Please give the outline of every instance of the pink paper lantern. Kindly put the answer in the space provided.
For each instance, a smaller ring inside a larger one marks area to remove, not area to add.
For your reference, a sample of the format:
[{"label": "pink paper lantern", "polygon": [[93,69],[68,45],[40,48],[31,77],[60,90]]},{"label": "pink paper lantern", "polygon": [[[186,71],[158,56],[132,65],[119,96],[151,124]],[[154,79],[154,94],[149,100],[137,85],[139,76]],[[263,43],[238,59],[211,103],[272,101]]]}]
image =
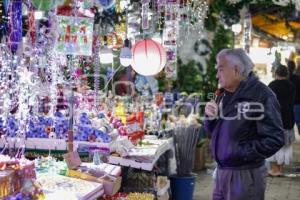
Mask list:
[{"label": "pink paper lantern", "polygon": [[164,67],[166,63],[166,52],[162,46],[158,43],[151,39],[144,39],[146,40],[141,40],[136,43],[132,48],[132,66],[135,71],[139,74],[146,76],[152,76],[158,74]]}]

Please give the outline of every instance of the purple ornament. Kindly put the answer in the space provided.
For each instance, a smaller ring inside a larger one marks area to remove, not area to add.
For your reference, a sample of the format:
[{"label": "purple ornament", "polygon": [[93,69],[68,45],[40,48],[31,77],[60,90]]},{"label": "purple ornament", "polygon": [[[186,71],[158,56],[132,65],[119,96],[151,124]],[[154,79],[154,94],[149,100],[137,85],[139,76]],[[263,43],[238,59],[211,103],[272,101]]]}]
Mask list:
[{"label": "purple ornament", "polygon": [[12,52],[14,53],[17,51],[19,43],[21,42],[22,38],[22,1],[20,0],[12,0],[10,6],[9,12],[10,12],[9,31],[9,45]]}]

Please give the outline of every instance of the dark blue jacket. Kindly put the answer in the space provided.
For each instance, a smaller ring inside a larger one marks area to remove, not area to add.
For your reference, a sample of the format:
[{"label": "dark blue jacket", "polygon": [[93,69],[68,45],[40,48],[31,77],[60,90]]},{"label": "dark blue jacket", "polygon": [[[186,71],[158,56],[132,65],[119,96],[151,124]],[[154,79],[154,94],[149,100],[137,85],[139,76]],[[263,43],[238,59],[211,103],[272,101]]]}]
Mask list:
[{"label": "dark blue jacket", "polygon": [[252,73],[246,80],[241,82],[240,85],[236,91],[226,103],[223,107],[222,103],[226,92],[223,92],[217,101],[218,105],[224,108],[219,112],[219,116],[217,119],[211,120],[206,119],[204,123],[206,131],[208,132],[211,138],[211,143],[210,145],[212,153],[217,163],[219,168],[228,169],[249,169],[259,167],[264,164],[264,160],[277,152],[284,144],[284,135],[280,111],[280,107],[275,95],[269,88],[258,80]]}]

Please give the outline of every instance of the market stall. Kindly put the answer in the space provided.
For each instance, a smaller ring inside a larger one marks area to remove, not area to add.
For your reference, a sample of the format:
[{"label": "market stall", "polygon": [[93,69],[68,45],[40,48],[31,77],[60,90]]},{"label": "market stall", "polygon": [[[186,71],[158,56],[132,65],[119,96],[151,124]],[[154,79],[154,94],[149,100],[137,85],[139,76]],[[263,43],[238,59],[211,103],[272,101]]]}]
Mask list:
[{"label": "market stall", "polygon": [[[3,16],[0,20],[0,183],[0,199],[95,199],[99,198],[112,199],[123,197],[127,199],[169,199],[170,189],[169,175],[176,173],[176,146],[180,140],[174,140],[179,128],[187,128],[200,122],[194,114],[198,102],[186,102],[185,96],[180,96],[174,91],[159,91],[158,74],[164,74],[169,83],[177,79],[177,55],[178,41],[186,41],[184,35],[202,27],[208,5],[207,1],[135,1],[121,0],[103,1],[69,0],[64,1],[14,0],[0,2],[0,11]],[[195,128],[189,142],[191,151],[195,146],[198,136]],[[130,182],[131,172],[139,179],[137,186]],[[139,173],[149,173],[145,179]],[[144,181],[148,183],[148,187],[141,187]]]}]

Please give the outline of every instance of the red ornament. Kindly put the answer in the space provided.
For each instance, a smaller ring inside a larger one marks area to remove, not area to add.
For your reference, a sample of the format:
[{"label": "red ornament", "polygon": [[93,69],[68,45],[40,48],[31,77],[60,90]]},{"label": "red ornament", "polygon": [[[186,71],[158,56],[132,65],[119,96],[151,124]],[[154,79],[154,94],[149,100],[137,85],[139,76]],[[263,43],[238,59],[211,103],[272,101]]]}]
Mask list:
[{"label": "red ornament", "polygon": [[166,57],[166,52],[162,45],[158,43],[151,39],[144,39],[146,40],[141,40],[136,43],[132,48],[132,66],[135,71],[139,74],[146,76],[152,76],[157,74],[163,69],[165,65],[167,60]]}]

